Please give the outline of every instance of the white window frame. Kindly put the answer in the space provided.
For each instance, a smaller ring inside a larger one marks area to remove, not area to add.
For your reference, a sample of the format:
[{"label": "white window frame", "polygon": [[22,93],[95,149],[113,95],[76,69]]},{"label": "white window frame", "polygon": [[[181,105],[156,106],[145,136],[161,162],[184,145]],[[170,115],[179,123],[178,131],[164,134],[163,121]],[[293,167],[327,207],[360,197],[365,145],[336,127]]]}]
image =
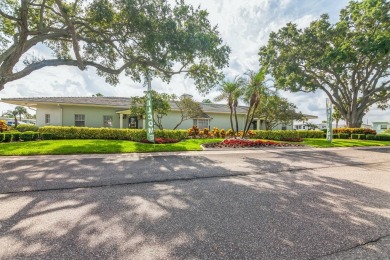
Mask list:
[{"label": "white window frame", "polygon": [[45,124],[50,124],[50,114],[45,114]]},{"label": "white window frame", "polygon": [[109,115],[103,115],[103,127],[112,127],[113,125],[113,116]]},{"label": "white window frame", "polygon": [[380,130],[387,130],[388,129],[388,125],[382,124],[380,126]]},{"label": "white window frame", "polygon": [[[197,119],[193,119],[193,125],[198,127],[201,131],[202,130],[205,128],[210,129],[210,119],[204,118],[195,118]],[[201,126],[198,125],[200,125],[199,122],[201,122]],[[203,123],[208,122],[205,124]]]},{"label": "white window frame", "polygon": [[[75,114],[75,126],[81,127],[85,127],[85,114]],[[78,121],[79,123],[82,122],[82,124],[80,125],[77,124]]]}]

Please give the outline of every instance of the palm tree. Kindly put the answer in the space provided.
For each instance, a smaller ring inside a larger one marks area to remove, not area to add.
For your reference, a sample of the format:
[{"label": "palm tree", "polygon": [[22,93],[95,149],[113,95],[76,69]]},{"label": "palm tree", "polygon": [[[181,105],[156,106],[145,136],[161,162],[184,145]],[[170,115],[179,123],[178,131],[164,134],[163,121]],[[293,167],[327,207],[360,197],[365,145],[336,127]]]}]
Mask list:
[{"label": "palm tree", "polygon": [[343,118],[340,112],[335,105],[333,108],[332,118],[336,123],[336,128],[338,128],[338,124],[341,119],[343,119]]},{"label": "palm tree", "polygon": [[237,118],[236,109],[238,105],[238,101],[242,94],[242,87],[244,83],[244,81],[241,77],[237,76],[236,76],[234,80],[230,82],[231,81],[224,81],[217,91],[221,93],[213,100],[218,101],[227,100],[230,111],[230,118],[231,128],[234,133],[233,118],[233,111],[235,112],[236,128],[236,132],[238,132],[238,122]]},{"label": "palm tree", "polygon": [[25,107],[20,106],[16,106],[14,111],[16,111],[16,115],[19,115],[19,119],[21,122],[21,119],[22,115],[26,115],[27,113],[27,111]]},{"label": "palm tree", "polygon": [[15,125],[15,129],[17,127],[18,123],[17,118],[18,112],[15,108],[15,110],[11,111],[11,113],[14,117]]},{"label": "palm tree", "polygon": [[260,71],[256,73],[253,71],[249,71],[247,74],[249,78],[247,83],[245,87],[244,101],[249,104],[249,106],[245,122],[244,128],[244,132],[243,137],[246,137],[247,132],[249,131],[250,125],[253,120],[255,112],[260,103],[260,96],[265,90],[264,82],[266,71],[265,69],[261,69]]}]

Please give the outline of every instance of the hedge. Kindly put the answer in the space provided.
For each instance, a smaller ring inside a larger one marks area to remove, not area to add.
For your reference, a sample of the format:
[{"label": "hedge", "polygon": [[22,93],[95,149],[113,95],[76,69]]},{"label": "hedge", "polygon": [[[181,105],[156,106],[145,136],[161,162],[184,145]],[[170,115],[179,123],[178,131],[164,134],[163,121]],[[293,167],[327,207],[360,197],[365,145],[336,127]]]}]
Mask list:
[{"label": "hedge", "polygon": [[36,125],[26,124],[20,124],[16,127],[16,131],[17,130],[21,132],[31,131],[36,132],[39,130],[39,127],[35,126]]},{"label": "hedge", "polygon": [[0,133],[0,142],[10,142],[12,139],[12,134],[10,133]]},{"label": "hedge", "polygon": [[347,134],[350,136],[353,134],[365,134],[363,135],[371,134],[376,135],[376,131],[371,129],[365,128],[334,128],[333,130],[333,134]]},{"label": "hedge", "polygon": [[[146,140],[147,136],[146,134],[146,130],[142,129],[127,129],[105,128],[70,127],[48,126],[39,128],[39,132],[42,134],[46,133],[52,134],[52,139],[96,139],[119,140],[125,140],[138,141]],[[167,138],[181,140],[187,138],[187,130],[155,130],[155,138]]]},{"label": "hedge", "polygon": [[26,141],[30,141],[37,140],[39,137],[39,133],[37,132],[29,131],[25,131],[27,132],[20,133],[19,138],[20,136],[20,140]]},{"label": "hedge", "polygon": [[379,134],[375,136],[375,140],[386,141],[390,141],[390,135],[384,134]]},{"label": "hedge", "polygon": [[322,132],[324,131],[302,130],[252,130],[253,133],[252,138],[257,139],[278,140],[284,139],[287,138],[323,138],[324,133]]}]

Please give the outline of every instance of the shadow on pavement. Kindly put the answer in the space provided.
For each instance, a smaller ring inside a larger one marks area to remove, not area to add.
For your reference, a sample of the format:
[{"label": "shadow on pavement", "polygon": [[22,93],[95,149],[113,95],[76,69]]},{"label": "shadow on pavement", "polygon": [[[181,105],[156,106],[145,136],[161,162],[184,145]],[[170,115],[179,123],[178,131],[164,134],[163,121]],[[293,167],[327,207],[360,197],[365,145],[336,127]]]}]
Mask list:
[{"label": "shadow on pavement", "polygon": [[[161,175],[171,174],[175,177],[182,174],[196,179],[159,183],[151,183],[87,189],[63,190],[0,195],[0,259],[24,258],[33,259],[83,258],[160,259],[174,258],[185,259],[242,259],[246,258],[311,259],[362,243],[363,239],[374,239],[388,234],[390,230],[389,213],[390,198],[389,193],[351,181],[314,175],[311,170],[301,170],[298,174],[287,171],[274,173],[266,171],[259,175],[228,177],[240,172],[224,168],[216,161],[199,156],[168,159],[163,156],[135,159],[98,159],[83,159],[46,161],[39,164],[24,162],[1,176],[2,189],[22,183],[18,188],[25,188],[37,178],[47,185],[63,183],[81,183],[91,181],[109,181],[102,172],[125,176],[133,180],[139,175],[151,176],[156,180]],[[245,157],[244,164],[236,168],[257,171],[275,168],[289,170],[290,163],[271,161],[272,166],[265,166],[268,161]],[[222,177],[200,179],[209,171]],[[69,171],[65,173],[58,173],[60,163],[66,165]],[[329,161],[334,163],[343,159],[330,157]],[[154,167],[159,167],[159,171],[150,171]]]}]

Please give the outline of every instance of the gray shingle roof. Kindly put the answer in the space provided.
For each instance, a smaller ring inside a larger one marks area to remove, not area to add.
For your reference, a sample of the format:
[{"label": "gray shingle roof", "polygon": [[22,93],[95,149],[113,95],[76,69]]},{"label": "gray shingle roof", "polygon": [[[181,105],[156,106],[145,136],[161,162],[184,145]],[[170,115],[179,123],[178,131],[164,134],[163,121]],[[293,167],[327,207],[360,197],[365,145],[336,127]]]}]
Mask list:
[{"label": "gray shingle roof", "polygon": [[[116,107],[125,109],[129,109],[130,98],[122,97],[35,97],[33,98],[4,98],[0,100],[3,102],[12,104],[31,103],[29,104],[48,103],[63,104],[86,105],[107,106],[112,107]],[[209,113],[230,113],[229,107],[225,104],[201,103],[200,104],[204,112]],[[237,114],[247,114],[247,107],[243,106],[239,106],[237,109]],[[172,110],[179,110],[175,103],[171,102],[171,106]]]}]

